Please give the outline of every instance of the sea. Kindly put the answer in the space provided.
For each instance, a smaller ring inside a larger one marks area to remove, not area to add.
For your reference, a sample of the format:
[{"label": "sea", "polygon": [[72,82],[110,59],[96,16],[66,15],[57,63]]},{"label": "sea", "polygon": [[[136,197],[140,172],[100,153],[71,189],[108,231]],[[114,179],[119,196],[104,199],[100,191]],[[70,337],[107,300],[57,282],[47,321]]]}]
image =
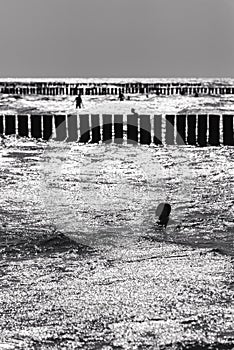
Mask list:
[{"label": "sea", "polygon": [[[52,139],[48,141],[17,137],[13,135],[1,137],[0,156],[0,184],[1,188],[0,205],[0,222],[1,240],[6,240],[16,244],[20,238],[26,239],[36,233],[40,236],[46,232],[59,231],[83,244],[93,247],[131,246],[141,237],[153,237],[156,241],[181,245],[217,250],[224,254],[234,255],[234,147],[222,146],[217,147],[133,145],[100,144],[80,144],[76,142],[59,142]],[[127,114],[133,109],[138,113],[152,114],[167,113],[210,113],[229,114],[234,112],[234,95],[198,96],[162,96],[134,94],[129,101],[119,102],[116,96],[83,96],[84,108],[78,112],[102,114],[108,113]],[[37,113],[76,113],[73,96],[14,96],[4,94],[0,96],[0,114]],[[155,212],[159,202],[169,202],[172,208],[171,214],[172,224],[165,230],[157,229]],[[232,85],[234,81],[230,79],[197,80],[209,83]],[[115,79],[93,79],[93,83],[102,82],[113,83]],[[120,79],[117,81],[149,81],[149,79]],[[68,82],[91,81],[84,79],[64,79]],[[152,81],[168,81],[168,79],[152,79]],[[187,82],[197,79],[182,79]],[[181,79],[169,79],[177,82]]]}]

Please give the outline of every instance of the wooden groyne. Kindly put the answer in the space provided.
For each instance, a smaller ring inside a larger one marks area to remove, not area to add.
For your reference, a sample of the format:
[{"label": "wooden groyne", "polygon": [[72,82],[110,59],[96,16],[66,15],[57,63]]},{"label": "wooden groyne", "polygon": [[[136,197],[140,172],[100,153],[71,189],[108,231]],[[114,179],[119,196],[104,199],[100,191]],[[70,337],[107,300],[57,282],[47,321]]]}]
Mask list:
[{"label": "wooden groyne", "polygon": [[55,82],[21,82],[12,82],[0,81],[0,94],[25,95],[48,95],[46,96],[75,95],[79,94],[86,95],[117,95],[120,93],[131,95],[132,94],[155,94],[159,96],[180,95],[189,95],[193,96],[206,95],[219,95],[234,94],[234,86],[228,85],[201,83],[196,82],[192,83],[178,82],[170,82],[164,83],[160,82],[150,83],[131,82],[127,83],[90,83],[84,82],[77,83]]},{"label": "wooden groyne", "polygon": [[159,145],[163,144],[170,145],[178,145],[219,146],[220,144],[234,146],[233,127],[233,115],[203,114],[185,114],[142,115],[134,114],[122,115],[118,114],[114,115],[109,114],[97,115],[99,114],[61,115],[0,115],[0,134],[7,135],[15,134],[24,137],[29,137],[46,140],[53,139],[60,141],[72,141],[86,143],[122,143],[150,145],[151,144]]}]

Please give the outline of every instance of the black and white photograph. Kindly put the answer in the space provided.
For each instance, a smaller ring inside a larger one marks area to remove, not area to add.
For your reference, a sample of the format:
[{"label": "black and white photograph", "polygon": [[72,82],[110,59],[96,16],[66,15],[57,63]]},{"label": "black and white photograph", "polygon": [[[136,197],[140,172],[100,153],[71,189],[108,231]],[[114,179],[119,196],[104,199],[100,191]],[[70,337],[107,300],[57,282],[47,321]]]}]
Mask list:
[{"label": "black and white photograph", "polygon": [[0,0],[0,350],[234,350],[234,45],[234,0]]}]

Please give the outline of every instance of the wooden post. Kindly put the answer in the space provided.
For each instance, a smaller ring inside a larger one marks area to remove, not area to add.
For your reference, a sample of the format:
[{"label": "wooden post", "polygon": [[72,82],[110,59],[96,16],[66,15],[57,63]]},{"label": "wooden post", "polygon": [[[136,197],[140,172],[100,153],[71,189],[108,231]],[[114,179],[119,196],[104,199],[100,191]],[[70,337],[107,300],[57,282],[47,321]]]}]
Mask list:
[{"label": "wooden post", "polygon": [[41,95],[42,93],[42,85],[40,82],[37,86],[37,94]]},{"label": "wooden post", "polygon": [[114,115],[114,143],[121,144],[123,143],[123,115]]},{"label": "wooden post", "polygon": [[42,136],[42,132],[41,119],[41,115],[31,115],[30,120],[31,118],[31,137],[36,138],[41,138]]},{"label": "wooden post", "polygon": [[16,126],[15,115],[5,115],[5,135],[9,135],[17,133],[16,132]]},{"label": "wooden post", "polygon": [[54,115],[54,119],[56,131],[56,140],[59,141],[64,141],[66,138],[67,137],[66,132],[66,116],[64,115]]},{"label": "wooden post", "polygon": [[196,145],[196,115],[188,115],[187,118],[187,143],[190,145]]},{"label": "wooden post", "polygon": [[198,145],[201,146],[206,146],[207,144],[207,115],[198,115]]},{"label": "wooden post", "polygon": [[43,115],[43,139],[45,140],[49,140],[52,136],[52,115]]},{"label": "wooden post", "polygon": [[175,116],[173,115],[166,115],[166,134],[165,141],[166,139],[166,144],[170,145],[174,145],[174,124]]},{"label": "wooden post", "polygon": [[91,124],[92,136],[91,143],[97,143],[101,140],[100,129],[100,121],[98,113],[97,115],[91,115]]},{"label": "wooden post", "polygon": [[67,119],[68,125],[68,135],[67,142],[73,141],[77,141],[78,137],[78,133],[77,120],[77,115],[68,115]]},{"label": "wooden post", "polygon": [[107,143],[111,143],[112,141],[112,115],[106,114],[104,114],[103,117],[103,142]]},{"label": "wooden post", "polygon": [[18,115],[18,135],[22,137],[28,137],[28,115]]},{"label": "wooden post", "polygon": [[4,133],[3,122],[3,115],[0,115],[0,135]]},{"label": "wooden post", "polygon": [[233,115],[223,115],[223,144],[225,145],[229,145],[234,146],[233,126]]},{"label": "wooden post", "polygon": [[90,130],[89,119],[89,115],[87,114],[83,114],[85,115],[79,115],[80,127],[80,135],[79,142],[86,143],[90,140]]},{"label": "wooden post", "polygon": [[130,144],[134,144],[138,143],[138,114],[134,114],[132,115],[127,115],[127,143]]},{"label": "wooden post", "polygon": [[216,146],[220,145],[220,115],[209,115],[209,144],[212,146]]},{"label": "wooden post", "polygon": [[159,145],[163,144],[162,143],[162,116],[160,115],[154,115],[154,144]]},{"label": "wooden post", "polygon": [[186,115],[177,115],[176,120],[176,141],[177,145],[185,145],[186,143],[186,131],[185,133],[186,127]]},{"label": "wooden post", "polygon": [[151,125],[150,116],[148,115],[140,115],[140,144],[146,144],[150,145],[151,143]]}]

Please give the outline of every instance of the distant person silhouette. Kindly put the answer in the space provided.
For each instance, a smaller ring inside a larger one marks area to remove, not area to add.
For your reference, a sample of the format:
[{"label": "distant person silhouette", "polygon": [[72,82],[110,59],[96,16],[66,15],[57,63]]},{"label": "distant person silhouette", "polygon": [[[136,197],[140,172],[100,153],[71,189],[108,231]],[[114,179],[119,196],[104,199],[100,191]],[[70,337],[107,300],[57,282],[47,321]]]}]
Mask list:
[{"label": "distant person silhouette", "polygon": [[79,108],[81,108],[83,103],[82,101],[81,94],[79,94],[76,98],[75,100],[76,104],[76,109]]},{"label": "distant person silhouette", "polygon": [[131,108],[131,112],[134,116],[135,114],[136,119],[137,117],[138,119],[139,115],[135,110],[134,108]]},{"label": "distant person silhouette", "polygon": [[121,92],[119,92],[119,100],[121,101],[125,100],[123,99],[125,98],[123,93]]},{"label": "distant person silhouette", "polygon": [[156,211],[156,216],[158,216],[158,221],[157,223],[158,225],[166,228],[169,220],[169,216],[171,211],[171,205],[168,203],[160,203],[157,208]]}]

